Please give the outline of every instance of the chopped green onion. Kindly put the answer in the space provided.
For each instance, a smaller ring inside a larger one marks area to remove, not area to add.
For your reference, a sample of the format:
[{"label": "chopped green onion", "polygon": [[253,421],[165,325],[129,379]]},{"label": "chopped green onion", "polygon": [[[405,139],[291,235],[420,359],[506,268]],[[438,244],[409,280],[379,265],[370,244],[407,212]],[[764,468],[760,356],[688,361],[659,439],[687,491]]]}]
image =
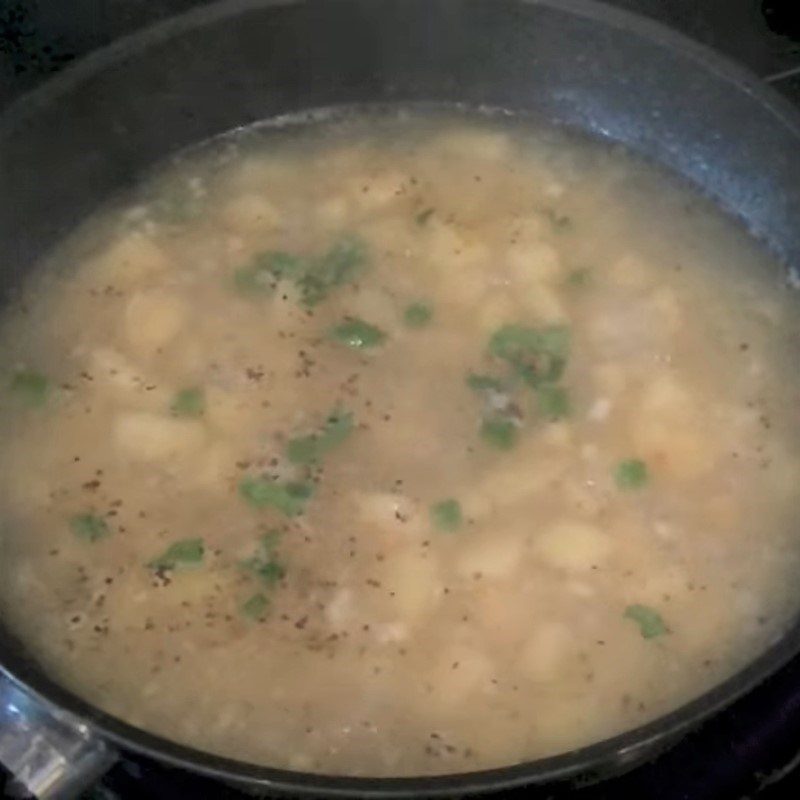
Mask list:
[{"label": "chopped green onion", "polygon": [[500,392],[504,391],[507,388],[503,381],[492,376],[470,373],[465,380],[470,389],[478,391],[490,390]]},{"label": "chopped green onion", "polygon": [[568,215],[561,214],[552,208],[548,208],[543,211],[555,230],[563,232],[570,230],[573,226],[572,220]]},{"label": "chopped green onion", "polygon": [[260,538],[260,546],[263,552],[269,554],[277,547],[282,537],[281,531],[276,529],[272,529],[264,533]]},{"label": "chopped green onion", "polygon": [[591,281],[591,270],[587,268],[581,268],[573,270],[569,273],[565,281],[568,286],[583,286],[587,284]]},{"label": "chopped green onion", "polygon": [[646,639],[654,638],[664,634],[668,633],[668,629],[663,619],[659,613],[652,608],[644,605],[636,604],[627,607],[624,613],[624,617],[637,623],[642,637]]},{"label": "chopped green onion", "polygon": [[249,264],[237,270],[234,276],[236,288],[245,293],[267,293],[272,291],[277,281],[284,279],[298,279],[307,271],[309,264],[307,259],[280,251],[268,251],[255,255]]},{"label": "chopped green onion", "polygon": [[414,328],[419,328],[424,326],[432,319],[432,310],[429,306],[419,302],[408,305],[404,312],[404,320],[407,326]]},{"label": "chopped green onion", "polygon": [[444,531],[453,531],[459,528],[463,522],[463,518],[460,504],[457,500],[450,498],[434,504],[431,506],[430,511],[431,520],[435,527]]},{"label": "chopped green onion", "polygon": [[280,251],[269,251],[257,254],[250,263],[237,270],[234,276],[234,284],[242,293],[270,293],[278,280],[292,280],[300,292],[302,302],[306,305],[313,306],[325,299],[332,288],[354,279],[362,268],[366,260],[366,248],[360,239],[348,236],[335,243],[323,256],[314,258],[304,257]]},{"label": "chopped green onion", "polygon": [[14,373],[9,385],[9,389],[13,396],[25,405],[32,407],[40,407],[47,401],[50,391],[50,382],[45,376],[37,372],[29,370],[20,370]]},{"label": "chopped green onion", "polygon": [[496,331],[492,336],[489,343],[490,353],[509,362],[518,374],[529,384],[535,387],[546,382],[555,382],[563,375],[570,346],[570,332],[568,327],[558,325],[535,328],[516,325],[507,325]]},{"label": "chopped green onion", "polygon": [[269,264],[270,270],[276,279],[295,279],[301,276],[309,267],[309,260],[305,258],[287,253],[282,251],[271,251],[260,258],[267,260]]},{"label": "chopped green onion", "polygon": [[205,398],[203,390],[199,388],[190,388],[179,391],[175,396],[170,406],[170,410],[174,415],[184,417],[194,417],[201,416],[205,410]]},{"label": "chopped green onion", "polygon": [[252,560],[248,562],[247,568],[266,585],[269,586],[276,584],[285,576],[285,568],[278,562],[273,560],[266,562],[255,563]]},{"label": "chopped green onion", "polygon": [[516,372],[523,381],[535,389],[541,386],[554,383],[561,378],[566,367],[566,361],[559,357],[554,357],[544,356],[540,359],[538,359],[532,364],[525,364],[521,363],[516,366]]},{"label": "chopped green onion", "polygon": [[566,357],[569,351],[570,337],[569,327],[558,325],[535,328],[517,325],[506,325],[496,331],[492,336],[489,343],[489,349],[492,355],[511,361],[517,361],[533,354],[546,353],[553,356]]},{"label": "chopped green onion", "polygon": [[293,483],[279,484],[264,478],[246,477],[239,483],[239,493],[248,503],[256,508],[263,508],[272,507],[280,511],[287,516],[297,516],[303,513],[307,502],[313,493],[313,486],[309,484]]},{"label": "chopped green onion", "polygon": [[271,559],[266,561],[260,556],[255,556],[241,563],[242,568],[249,572],[256,577],[267,586],[271,586],[279,582],[285,575],[285,569],[278,561]]},{"label": "chopped green onion", "polygon": [[517,427],[512,421],[502,418],[484,419],[480,430],[481,436],[485,441],[494,447],[501,450],[509,450],[516,444],[518,432]]},{"label": "chopped green onion", "polygon": [[569,414],[570,410],[570,404],[568,392],[564,388],[550,384],[545,384],[538,387],[536,391],[539,411],[545,416],[551,419],[559,419]]},{"label": "chopped green onion", "polygon": [[366,247],[362,240],[354,236],[346,236],[332,246],[323,258],[319,270],[328,286],[340,285],[353,279],[358,273],[363,265],[366,258]]},{"label": "chopped green onion", "polygon": [[420,226],[424,226],[435,212],[435,210],[433,207],[429,207],[420,212],[415,215],[415,220],[416,224]]},{"label": "chopped green onion", "polygon": [[364,243],[356,237],[348,236],[335,243],[322,258],[313,263],[297,281],[305,305],[313,306],[325,299],[332,288],[354,280],[362,270],[366,260],[366,249]]},{"label": "chopped green onion", "polygon": [[241,562],[239,566],[260,580],[265,587],[270,588],[279,582],[285,575],[285,568],[278,560],[274,551],[281,533],[277,531],[270,531],[261,537],[257,551],[253,556]]},{"label": "chopped green onion", "polygon": [[311,464],[317,462],[330,450],[345,440],[353,430],[353,413],[343,413],[335,410],[329,417],[324,428],[321,432],[291,439],[287,446],[287,457],[293,464]]},{"label": "chopped green onion", "polygon": [[95,542],[106,537],[110,534],[110,529],[106,521],[102,518],[93,514],[87,513],[72,516],[69,521],[70,528],[76,537],[91,542]]},{"label": "chopped green onion", "polygon": [[256,263],[239,269],[234,273],[234,283],[237,289],[243,293],[266,293],[271,292],[274,287],[276,280],[268,265]]},{"label": "chopped green onion", "polygon": [[330,332],[331,338],[354,349],[363,349],[375,347],[383,343],[386,339],[386,334],[378,328],[362,320],[355,318],[349,318],[333,328]]},{"label": "chopped green onion", "polygon": [[618,487],[623,490],[633,490],[641,488],[648,482],[648,472],[646,463],[638,459],[629,459],[619,463],[615,471],[615,481]]},{"label": "chopped green onion", "polygon": [[205,550],[203,540],[199,538],[191,538],[178,541],[169,546],[162,555],[148,563],[148,567],[155,569],[175,569],[181,567],[202,563]]},{"label": "chopped green onion", "polygon": [[242,604],[241,611],[243,615],[251,619],[258,620],[263,619],[269,607],[269,600],[264,594],[259,592],[253,595],[246,601]]}]

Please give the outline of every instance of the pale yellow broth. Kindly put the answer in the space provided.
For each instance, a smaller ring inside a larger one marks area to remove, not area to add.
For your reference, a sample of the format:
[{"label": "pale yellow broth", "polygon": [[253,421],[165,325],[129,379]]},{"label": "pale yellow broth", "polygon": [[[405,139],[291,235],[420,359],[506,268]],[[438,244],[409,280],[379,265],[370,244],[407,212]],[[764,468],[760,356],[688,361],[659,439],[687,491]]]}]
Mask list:
[{"label": "pale yellow broth", "polygon": [[[475,770],[563,752],[638,726],[682,705],[732,674],[778,637],[796,612],[798,451],[797,312],[777,265],[733,223],[672,178],[618,150],[525,123],[417,112],[262,129],[227,138],[164,169],[69,240],[6,316],[1,338],[5,385],[0,418],[4,617],[54,678],[123,720],[194,747],[261,764],[349,775],[411,775]],[[524,339],[521,352],[504,349],[509,336]],[[476,375],[499,382],[482,389]]]}]

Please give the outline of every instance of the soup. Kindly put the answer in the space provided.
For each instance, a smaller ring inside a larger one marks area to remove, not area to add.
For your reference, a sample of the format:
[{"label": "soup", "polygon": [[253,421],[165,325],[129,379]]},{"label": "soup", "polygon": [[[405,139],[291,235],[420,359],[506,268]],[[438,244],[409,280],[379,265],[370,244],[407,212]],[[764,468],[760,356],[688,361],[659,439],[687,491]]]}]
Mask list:
[{"label": "soup", "polygon": [[3,615],[44,667],[65,686],[130,723],[200,749],[270,766],[351,775],[413,775],[476,770],[564,752],[638,726],[683,704],[739,669],[782,633],[797,608],[798,539],[792,524],[800,469],[796,400],[797,316],[774,263],[703,199],[622,151],[524,122],[431,114],[387,113],[252,130],[214,143],[164,169],[66,243],[7,313],[1,338],[7,390],[2,398]]}]

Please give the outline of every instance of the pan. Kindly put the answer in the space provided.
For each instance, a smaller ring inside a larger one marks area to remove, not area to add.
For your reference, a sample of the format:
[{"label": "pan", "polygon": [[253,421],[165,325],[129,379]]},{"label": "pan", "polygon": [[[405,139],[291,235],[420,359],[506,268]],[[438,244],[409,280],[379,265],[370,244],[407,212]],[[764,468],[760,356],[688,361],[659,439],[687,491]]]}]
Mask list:
[{"label": "pan", "polygon": [[[140,175],[178,151],[230,130],[281,115],[346,106],[430,103],[519,113],[617,143],[683,177],[744,225],[776,256],[789,276],[800,261],[800,115],[767,86],[712,51],[643,18],[586,0],[228,0],[167,21],[99,51],[12,106],[0,120],[0,290],[9,293],[48,250],[104,201],[134,184]],[[381,798],[460,795],[566,780],[601,780],[649,759],[771,675],[800,651],[800,618],[760,656],[723,683],[671,713],[629,732],[575,751],[502,769],[424,778],[347,778],[278,770],[210,755],[149,734],[101,711],[53,682],[26,653],[24,645],[0,626],[0,759],[42,798],[72,797],[112,763],[118,751],[136,753],[258,793],[300,796]]]}]

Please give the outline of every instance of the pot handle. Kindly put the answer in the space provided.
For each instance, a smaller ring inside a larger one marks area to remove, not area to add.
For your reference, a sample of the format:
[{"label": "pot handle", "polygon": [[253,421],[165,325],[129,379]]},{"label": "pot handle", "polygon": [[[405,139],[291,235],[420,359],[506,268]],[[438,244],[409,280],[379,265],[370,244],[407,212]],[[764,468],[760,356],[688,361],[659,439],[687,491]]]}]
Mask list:
[{"label": "pot handle", "polygon": [[12,773],[15,783],[40,800],[73,800],[110,768],[117,754],[85,724],[70,714],[42,701],[35,699],[9,676],[0,673],[0,762]]}]

